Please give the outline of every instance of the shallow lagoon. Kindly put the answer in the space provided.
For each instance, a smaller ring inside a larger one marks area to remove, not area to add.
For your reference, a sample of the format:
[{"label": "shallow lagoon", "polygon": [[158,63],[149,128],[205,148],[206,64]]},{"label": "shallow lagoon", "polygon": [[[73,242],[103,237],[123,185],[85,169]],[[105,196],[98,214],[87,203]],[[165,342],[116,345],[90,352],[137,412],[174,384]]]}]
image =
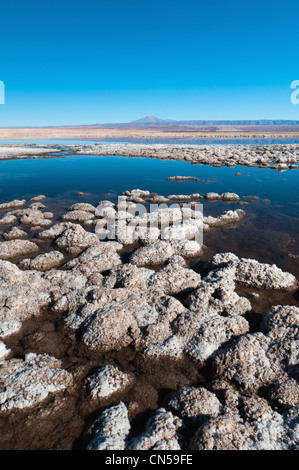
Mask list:
[{"label": "shallow lagoon", "polygon": [[[238,166],[232,168],[195,165],[182,161],[162,161],[157,159],[90,156],[75,156],[66,153],[64,157],[2,161],[0,165],[0,203],[17,198],[28,198],[40,194],[46,194],[47,198],[44,202],[57,218],[74,202],[90,202],[95,204],[102,198],[116,200],[123,190],[136,188],[147,189],[165,195],[199,192],[205,194],[210,191],[222,193],[228,191],[236,192],[241,196],[259,196],[258,200],[240,199],[251,203],[244,206],[230,203],[203,201],[205,214],[219,214],[228,209],[244,208],[246,215],[235,227],[212,230],[204,236],[205,250],[197,260],[192,260],[194,270],[200,272],[200,266],[216,252],[231,251],[242,257],[251,257],[263,262],[274,263],[285,270],[292,272],[299,278],[298,264],[299,216],[298,170],[279,172],[269,169],[249,168]],[[65,404],[60,405],[59,398],[37,405],[37,409],[22,410],[1,421],[1,447],[24,448],[63,448],[84,449],[87,444],[89,427],[105,406],[86,398],[85,380],[100,366],[110,363],[119,366],[122,371],[136,374],[136,385],[121,395],[121,402],[137,404],[138,413],[131,422],[133,438],[145,430],[145,423],[156,408],[166,407],[174,390],[184,385],[209,388],[213,379],[209,359],[204,368],[187,358],[150,358],[129,346],[118,351],[110,350],[103,354],[80,348],[80,341],[72,341],[66,333],[65,315],[50,309],[25,322],[20,332],[5,340],[14,358],[26,358],[27,353],[49,354],[61,360],[64,368],[73,374],[74,382],[68,389]],[[235,292],[250,299],[252,310],[244,315],[251,333],[260,331],[261,315],[273,305],[299,305],[299,292],[257,289],[238,285]],[[245,366],[247,359],[255,371],[256,356],[263,358],[264,350],[260,347],[251,353],[242,348],[237,358],[242,356],[241,367],[245,372],[245,379],[252,373]],[[204,181],[175,182],[166,180],[168,176],[194,176]],[[188,294],[180,292],[172,300],[184,300]],[[210,334],[212,345],[214,336],[218,339],[218,331],[214,330]],[[12,373],[6,383],[17,381]],[[90,194],[83,197],[78,196],[79,190]],[[10,294],[22,299],[13,288]],[[219,334],[220,339],[224,330],[220,323]],[[289,352],[283,349],[283,359]],[[268,372],[267,361],[262,362]],[[37,426],[40,432],[36,440]],[[225,309],[220,317],[227,315]],[[0,227],[7,232],[9,227]],[[237,172],[241,173],[240,177],[235,176]],[[224,324],[228,318],[222,318]],[[110,316],[109,303],[107,311]]]}]

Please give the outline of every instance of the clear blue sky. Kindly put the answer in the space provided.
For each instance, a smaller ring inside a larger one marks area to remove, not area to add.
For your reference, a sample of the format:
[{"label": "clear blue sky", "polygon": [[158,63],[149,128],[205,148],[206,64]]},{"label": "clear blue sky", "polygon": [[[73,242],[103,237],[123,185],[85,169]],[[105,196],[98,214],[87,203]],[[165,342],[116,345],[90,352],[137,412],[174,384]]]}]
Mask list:
[{"label": "clear blue sky", "polygon": [[123,0],[47,1],[18,0],[9,2],[1,2],[0,47],[0,78],[6,86],[6,105],[0,105],[0,126],[36,126],[114,122],[125,122],[148,115],[176,119],[299,119],[299,105],[291,105],[291,81],[299,79],[299,0],[251,0],[247,2],[231,0],[158,0]]}]

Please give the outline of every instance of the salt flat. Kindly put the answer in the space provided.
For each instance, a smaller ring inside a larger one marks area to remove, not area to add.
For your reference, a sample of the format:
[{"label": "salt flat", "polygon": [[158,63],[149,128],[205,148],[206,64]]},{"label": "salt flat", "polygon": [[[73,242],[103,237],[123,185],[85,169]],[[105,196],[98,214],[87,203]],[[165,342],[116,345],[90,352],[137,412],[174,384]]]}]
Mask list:
[{"label": "salt flat", "polygon": [[16,147],[2,146],[4,147],[0,147],[0,159],[22,158],[26,158],[28,157],[33,158],[36,156],[40,156],[43,154],[47,154],[51,152],[54,152],[56,150],[52,150],[45,148],[40,148]]}]

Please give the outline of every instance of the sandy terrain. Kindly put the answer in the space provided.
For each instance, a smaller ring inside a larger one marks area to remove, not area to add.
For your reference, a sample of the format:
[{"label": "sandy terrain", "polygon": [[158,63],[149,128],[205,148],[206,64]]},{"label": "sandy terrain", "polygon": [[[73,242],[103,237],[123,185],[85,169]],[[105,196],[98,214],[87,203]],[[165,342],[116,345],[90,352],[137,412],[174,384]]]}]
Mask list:
[{"label": "sandy terrain", "polygon": [[224,130],[213,132],[205,130],[175,130],[159,128],[149,129],[144,127],[112,128],[106,128],[87,126],[85,127],[60,127],[38,128],[28,128],[0,129],[0,140],[25,139],[93,139],[116,138],[139,138],[150,139],[165,138],[169,139],[173,138],[196,139],[203,138],[207,139],[244,138],[251,138],[255,139],[266,138],[270,139],[279,138],[291,139],[292,138],[299,138],[299,130],[290,130],[290,126],[286,132],[280,129],[276,129],[272,126],[268,129],[257,127],[255,130],[252,126],[247,131],[244,127],[237,131],[235,127],[231,130],[226,126]]}]

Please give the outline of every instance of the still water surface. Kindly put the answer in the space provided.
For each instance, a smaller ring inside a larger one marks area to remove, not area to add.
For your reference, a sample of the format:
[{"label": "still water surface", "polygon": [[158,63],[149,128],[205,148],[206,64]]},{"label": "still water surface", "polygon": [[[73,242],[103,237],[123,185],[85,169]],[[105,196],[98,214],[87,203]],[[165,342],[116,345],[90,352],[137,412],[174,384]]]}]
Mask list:
[{"label": "still water surface", "polygon": [[[48,198],[46,202],[48,209],[54,212],[59,218],[73,202],[89,202],[96,205],[102,199],[116,200],[123,191],[136,188],[147,189],[162,195],[199,193],[204,194],[210,191],[221,193],[229,191],[244,196],[259,196],[258,200],[245,199],[250,205],[241,206],[235,203],[211,202],[204,201],[204,215],[217,215],[228,209],[242,208],[246,212],[246,216],[236,227],[213,230],[204,237],[204,242],[207,247],[206,257],[220,251],[232,251],[239,256],[255,258],[262,262],[273,263],[299,276],[299,170],[289,170],[278,172],[271,169],[249,168],[238,166],[233,168],[204,165],[195,165],[182,161],[162,161],[157,159],[99,156],[77,156],[67,155],[63,158],[35,159],[0,161],[0,203],[16,199],[26,199],[39,194],[45,194]],[[196,176],[201,181],[176,182],[166,180],[167,176]],[[79,143],[79,141],[35,141],[39,143]],[[88,196],[79,197],[78,192],[88,193]],[[239,172],[240,178],[234,175]]]}]

